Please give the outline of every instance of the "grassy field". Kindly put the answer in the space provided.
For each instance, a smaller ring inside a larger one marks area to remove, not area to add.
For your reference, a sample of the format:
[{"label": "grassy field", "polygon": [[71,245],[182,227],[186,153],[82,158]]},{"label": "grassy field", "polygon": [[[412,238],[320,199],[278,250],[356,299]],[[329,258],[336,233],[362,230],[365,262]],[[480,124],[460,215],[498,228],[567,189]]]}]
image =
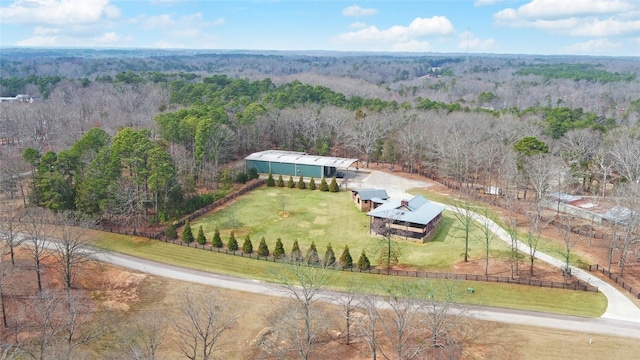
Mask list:
[{"label": "grassy field", "polygon": [[[383,237],[369,234],[369,218],[353,204],[348,192],[334,193],[283,188],[263,188],[253,191],[225,208],[196,220],[192,225],[194,234],[201,225],[209,241],[217,226],[225,244],[228,240],[232,230],[241,246],[245,235],[250,235],[255,250],[262,236],[266,241],[270,250],[274,249],[277,237],[282,239],[286,253],[290,252],[294,240],[298,240],[304,255],[313,240],[321,257],[330,241],[338,259],[345,245],[349,245],[350,251],[355,263],[361,251],[365,250],[373,265],[377,264],[377,254],[384,249],[385,244]],[[435,237],[426,244],[396,238],[393,245],[400,249],[400,264],[419,269],[427,268],[442,271],[450,270],[454,264],[463,259],[464,243],[461,230],[456,228],[454,215],[445,211],[441,229]],[[484,245],[479,241],[471,241],[470,246],[470,259],[484,259]],[[496,240],[491,244],[491,258],[506,256],[508,249],[503,242]],[[479,238],[481,233],[476,228],[472,237]]]},{"label": "grassy field", "polygon": [[[272,273],[282,271],[286,265],[216,253],[157,241],[99,232],[93,234],[99,246],[114,251],[173,265],[224,274],[273,282],[274,280]],[[606,310],[607,301],[603,294],[515,285],[461,281],[455,283],[458,290],[458,301],[462,303],[531,310],[582,316],[599,316]],[[426,280],[411,278],[393,277],[336,271],[332,276],[331,287],[337,290],[345,290],[354,282],[360,284],[361,291],[373,293],[383,292],[388,281],[401,281],[422,283]],[[465,291],[467,287],[473,287],[475,291],[472,295]]]}]

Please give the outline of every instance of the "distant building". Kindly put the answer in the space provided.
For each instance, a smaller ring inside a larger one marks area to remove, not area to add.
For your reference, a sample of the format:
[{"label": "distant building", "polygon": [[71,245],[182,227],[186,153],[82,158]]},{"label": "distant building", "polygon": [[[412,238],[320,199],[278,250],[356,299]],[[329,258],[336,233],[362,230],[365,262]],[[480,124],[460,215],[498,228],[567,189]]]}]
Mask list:
[{"label": "distant building", "polygon": [[441,215],[444,209],[443,207],[432,202],[420,195],[416,195],[411,200],[403,200],[391,199],[386,201],[367,214],[370,218],[370,230],[378,234],[386,234],[388,230],[394,235],[426,241],[437,232],[441,219]]},{"label": "distant building", "polygon": [[0,103],[4,102],[8,102],[10,103],[14,102],[25,103],[33,103],[34,99],[30,96],[26,94],[19,94],[14,97],[0,97]]},{"label": "distant building", "polygon": [[245,158],[245,166],[246,170],[254,168],[260,173],[271,173],[275,175],[288,175],[296,177],[302,176],[320,178],[342,177],[344,171],[354,163],[358,161],[358,159],[343,158],[311,155],[301,152],[297,152],[276,150],[267,150],[254,153]]},{"label": "distant building", "polygon": [[360,211],[369,211],[374,209],[384,203],[389,197],[385,189],[359,189],[357,190],[351,190],[352,195],[352,199]]}]

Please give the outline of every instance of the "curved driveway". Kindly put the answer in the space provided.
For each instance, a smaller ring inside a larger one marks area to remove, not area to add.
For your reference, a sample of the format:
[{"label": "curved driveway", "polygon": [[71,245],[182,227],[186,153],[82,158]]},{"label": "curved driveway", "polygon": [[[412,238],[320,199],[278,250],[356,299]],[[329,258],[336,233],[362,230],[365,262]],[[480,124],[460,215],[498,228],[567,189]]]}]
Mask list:
[{"label": "curved driveway", "polygon": [[[607,297],[608,301],[607,308],[602,318],[628,321],[638,323],[640,323],[640,309],[628,298],[612,285],[585,271],[577,268],[572,268],[572,274],[578,278],[595,286]],[[408,179],[392,174],[384,172],[372,170],[365,172],[360,172],[354,175],[350,181],[349,186],[352,188],[377,188],[386,189],[390,197],[408,198],[413,196],[405,191],[414,188],[425,188],[431,185],[426,182]],[[562,261],[542,252],[536,251],[536,258],[561,269],[564,264]],[[510,245],[511,240],[507,232],[492,221],[490,221],[491,225],[498,238]],[[528,253],[529,247],[525,244],[519,243],[519,247],[523,252]],[[455,207],[443,204],[439,204],[452,211],[458,211]],[[481,219],[482,215],[476,214],[477,219]]]},{"label": "curved driveway", "polygon": [[[634,338],[640,339],[640,328],[636,322],[598,318],[558,315],[538,312],[486,307],[471,306],[467,312],[467,315],[483,320],[523,325],[545,327],[570,331],[574,331]],[[223,288],[271,296],[275,295],[282,296],[281,286],[256,280],[233,277],[164,264],[117,253],[100,253],[95,256],[98,260],[122,267],[159,276]],[[336,296],[340,296],[339,292],[329,292],[334,302]]]}]

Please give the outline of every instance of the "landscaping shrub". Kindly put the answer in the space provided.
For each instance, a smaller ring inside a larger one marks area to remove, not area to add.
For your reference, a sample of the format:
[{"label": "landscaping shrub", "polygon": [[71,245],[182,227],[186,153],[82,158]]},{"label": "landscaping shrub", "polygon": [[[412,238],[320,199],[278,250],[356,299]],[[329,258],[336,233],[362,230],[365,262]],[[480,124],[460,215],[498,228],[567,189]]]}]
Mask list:
[{"label": "landscaping shrub", "polygon": [[281,258],[285,256],[285,251],[283,245],[283,244],[280,238],[277,238],[275,247],[273,252],[273,256],[276,258]]},{"label": "landscaping shrub", "polygon": [[277,186],[280,187],[284,187],[284,181],[281,174],[280,174],[277,182]]},{"label": "landscaping shrub", "polygon": [[227,244],[227,248],[231,251],[237,251],[239,248],[237,240],[236,240],[234,231],[231,231],[230,236],[230,238]]},{"label": "landscaping shrub", "polygon": [[314,178],[312,177],[310,180],[309,185],[309,189],[312,190],[316,190],[317,187],[316,186]]},{"label": "landscaping shrub", "polygon": [[211,243],[212,246],[217,248],[221,248],[223,247],[223,243],[221,239],[220,233],[217,227],[216,226],[214,233]]},{"label": "landscaping shrub", "polygon": [[242,248],[242,252],[246,254],[250,254],[253,253],[253,248],[251,240],[249,235],[246,235]]},{"label": "landscaping shrub", "polygon": [[190,224],[191,223],[187,220],[184,227],[182,234],[182,241],[186,243],[189,243],[193,242],[194,238]]},{"label": "landscaping shrub", "polygon": [[257,254],[260,256],[268,256],[270,252],[264,237],[262,237],[258,247]]},{"label": "landscaping shrub", "polygon": [[178,236],[175,224],[172,222],[170,222],[165,231],[165,236],[167,240],[172,240],[177,239]]},{"label": "landscaping shrub", "polygon": [[297,188],[300,189],[306,189],[306,185],[302,176],[301,175],[297,184]]},{"label": "landscaping shrub", "polygon": [[349,248],[346,244],[345,247],[341,255],[340,260],[340,265],[343,267],[351,267],[353,264],[353,260],[350,254]]},{"label": "landscaping shrub", "polygon": [[295,183],[291,175],[288,181],[287,186],[289,188],[295,188]]},{"label": "landscaping shrub", "polygon": [[328,183],[327,183],[325,178],[323,177],[321,180],[320,187],[319,185],[319,190],[325,192],[329,191],[329,187]]},{"label": "landscaping shrub", "polygon": [[240,172],[235,175],[234,180],[235,183],[245,184],[249,179],[249,177],[247,173],[243,172]]},{"label": "landscaping shrub", "polygon": [[201,224],[199,227],[198,234],[196,240],[197,243],[201,245],[207,244],[206,243],[206,238]]},{"label": "landscaping shrub", "polygon": [[295,240],[293,244],[291,254],[290,256],[292,261],[297,262],[303,261],[304,259],[298,243],[298,240]]},{"label": "landscaping shrub", "polygon": [[276,185],[275,182],[275,181],[271,172],[269,172],[268,177],[266,183],[267,186],[270,187],[274,187]]},{"label": "landscaping shrub", "polygon": [[249,180],[258,179],[259,177],[259,173],[258,171],[254,166],[247,171],[248,178]]},{"label": "landscaping shrub", "polygon": [[332,192],[339,192],[339,186],[337,183],[335,176],[334,176],[331,181],[330,185],[329,186],[329,191]]},{"label": "landscaping shrub", "polygon": [[312,241],[312,242],[306,256],[306,259],[307,263],[312,264],[318,264],[320,261],[316,246],[314,241]]},{"label": "landscaping shrub", "polygon": [[330,242],[327,246],[324,257],[324,265],[327,266],[332,266],[335,264],[336,260],[335,254],[332,248],[331,244]]},{"label": "landscaping shrub", "polygon": [[358,268],[361,270],[366,270],[370,268],[370,262],[364,250],[363,250],[358,261]]}]

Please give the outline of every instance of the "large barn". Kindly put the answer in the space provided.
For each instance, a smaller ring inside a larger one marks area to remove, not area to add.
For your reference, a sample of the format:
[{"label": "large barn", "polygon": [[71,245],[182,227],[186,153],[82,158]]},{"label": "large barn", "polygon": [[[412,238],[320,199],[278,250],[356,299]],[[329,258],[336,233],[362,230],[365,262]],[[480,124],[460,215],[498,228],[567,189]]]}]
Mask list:
[{"label": "large barn", "polygon": [[409,238],[418,239],[424,242],[436,233],[441,220],[441,214],[445,208],[432,202],[420,195],[416,195],[411,200],[401,200],[391,199],[378,206],[367,214],[370,218],[370,231],[380,234],[384,234],[388,232],[392,234]]},{"label": "large barn", "polygon": [[260,173],[271,173],[275,175],[286,175],[321,178],[324,177],[329,178],[335,176],[340,177],[341,170],[345,170],[354,163],[358,161],[358,159],[343,158],[311,155],[301,152],[297,152],[276,150],[267,150],[254,153],[245,158],[245,167],[247,171],[253,167]]}]

